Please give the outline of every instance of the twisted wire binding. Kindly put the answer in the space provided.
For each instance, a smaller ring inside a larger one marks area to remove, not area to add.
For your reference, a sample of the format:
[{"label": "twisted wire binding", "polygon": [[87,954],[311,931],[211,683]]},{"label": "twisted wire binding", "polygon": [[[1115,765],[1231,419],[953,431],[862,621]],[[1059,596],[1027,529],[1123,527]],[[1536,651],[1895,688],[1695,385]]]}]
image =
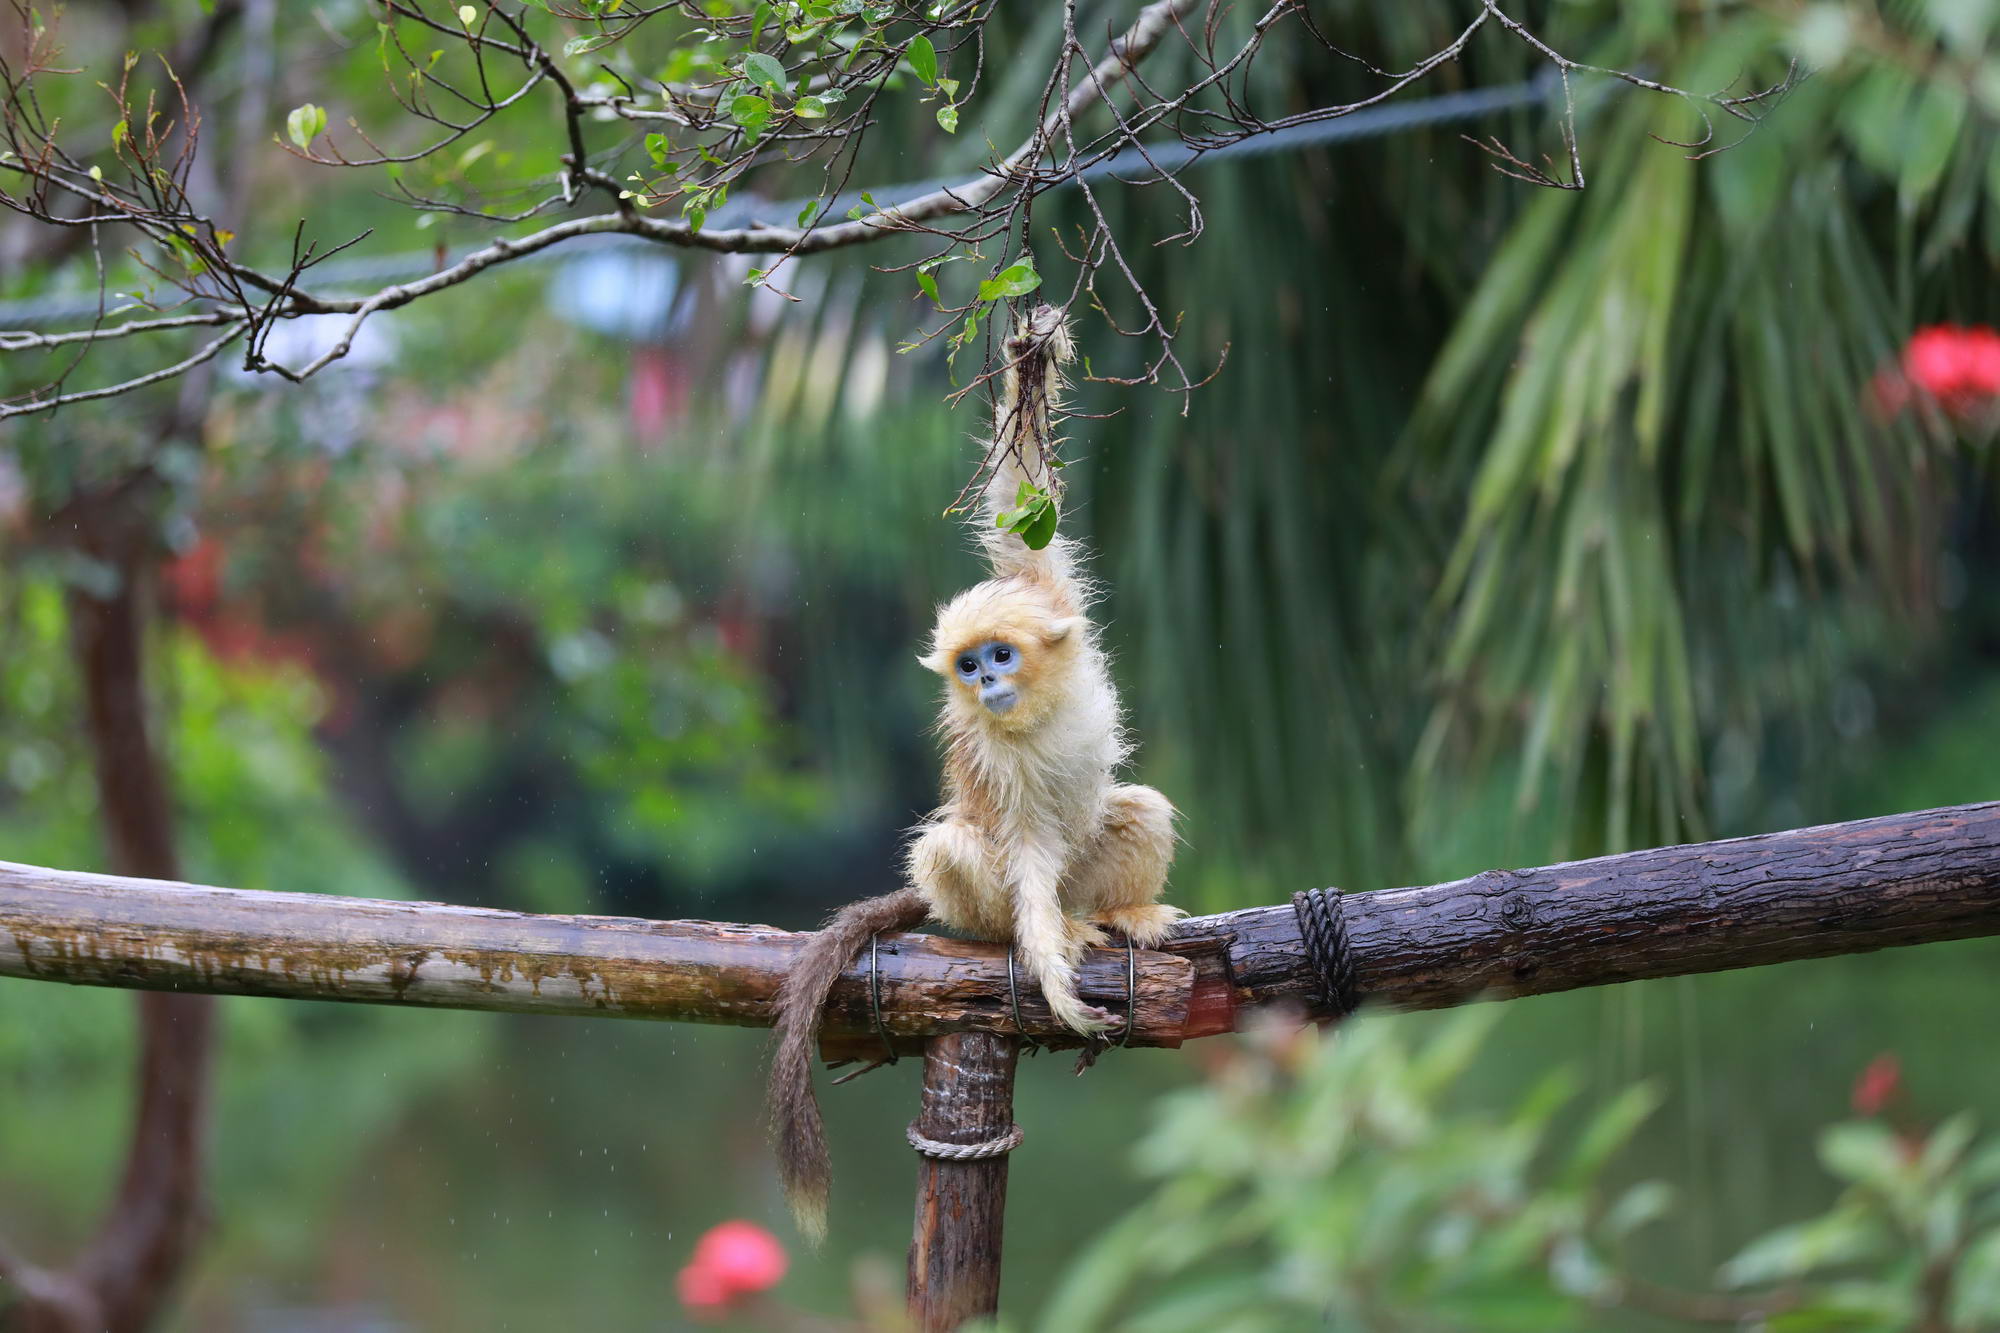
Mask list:
[{"label": "twisted wire binding", "polygon": [[872,1024],[885,1052],[884,1063],[892,1065],[898,1062],[899,1057],[888,1032],[881,1011],[881,988],[878,956],[879,932],[871,935],[869,948],[871,1013]]},{"label": "twisted wire binding", "polygon": [[1136,1020],[1136,950],[1131,938],[1128,934],[1125,941],[1127,956],[1127,1003],[1124,1029],[1116,1045],[1120,1047],[1128,1047]]},{"label": "twisted wire binding", "polygon": [[1319,979],[1323,1001],[1332,1018],[1341,1020],[1353,1013],[1360,1003],[1358,980],[1342,909],[1342,891],[1337,888],[1302,890],[1292,896],[1307,959]]},{"label": "twisted wire binding", "polygon": [[917,1122],[912,1121],[906,1129],[906,1140],[918,1153],[934,1159],[957,1161],[985,1160],[1003,1156],[1010,1152],[1024,1140],[1024,1131],[1018,1123],[1011,1124],[1008,1132],[996,1138],[973,1144],[955,1144],[927,1138],[918,1131]]},{"label": "twisted wire binding", "polygon": [[1014,947],[1010,944],[1007,954],[1008,987],[1013,1020],[1017,1031],[1017,1039],[1031,1055],[1038,1053],[1044,1048],[1042,1042],[1027,1032],[1020,1007],[1020,1000],[1016,976],[1016,960]]}]

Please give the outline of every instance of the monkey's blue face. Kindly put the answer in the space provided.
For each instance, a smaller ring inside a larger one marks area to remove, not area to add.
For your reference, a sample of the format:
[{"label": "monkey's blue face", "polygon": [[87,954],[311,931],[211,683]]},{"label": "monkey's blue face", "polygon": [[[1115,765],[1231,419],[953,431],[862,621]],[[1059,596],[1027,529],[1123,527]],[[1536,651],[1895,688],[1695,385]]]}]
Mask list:
[{"label": "monkey's blue face", "polygon": [[1009,679],[1020,667],[1020,654],[1013,645],[1000,641],[989,641],[959,655],[955,663],[955,670],[960,681],[977,691],[980,703],[995,714],[1006,714],[1020,701],[1016,683]]}]

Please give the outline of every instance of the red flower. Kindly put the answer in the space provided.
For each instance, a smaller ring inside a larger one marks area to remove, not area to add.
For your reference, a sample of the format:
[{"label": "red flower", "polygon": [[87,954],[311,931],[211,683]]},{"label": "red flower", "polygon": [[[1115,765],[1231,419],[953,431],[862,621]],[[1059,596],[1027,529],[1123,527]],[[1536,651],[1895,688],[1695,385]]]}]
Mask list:
[{"label": "red flower", "polygon": [[734,1220],[720,1224],[705,1234],[696,1245],[693,1263],[716,1273],[733,1292],[765,1291],[776,1284],[787,1270],[788,1258],[781,1244],[768,1230],[748,1221]]},{"label": "red flower", "polygon": [[719,1224],[699,1238],[690,1263],[678,1273],[677,1292],[684,1309],[696,1317],[718,1314],[736,1306],[746,1297],[768,1290],[779,1282],[788,1268],[788,1258],[780,1242],[767,1230],[749,1221],[733,1220]]},{"label": "red flower", "polygon": [[1936,325],[1917,330],[1907,345],[1902,358],[1902,373],[1911,385],[1935,398],[1948,412],[1959,415],[1976,409],[1982,401],[2000,396],[2000,332],[1986,326],[1970,327]]},{"label": "red flower", "polygon": [[1892,1053],[1884,1053],[1873,1060],[1856,1080],[1852,1090],[1851,1101],[1854,1111],[1858,1114],[1868,1116],[1878,1115],[1899,1091],[1901,1075],[1899,1059]]}]

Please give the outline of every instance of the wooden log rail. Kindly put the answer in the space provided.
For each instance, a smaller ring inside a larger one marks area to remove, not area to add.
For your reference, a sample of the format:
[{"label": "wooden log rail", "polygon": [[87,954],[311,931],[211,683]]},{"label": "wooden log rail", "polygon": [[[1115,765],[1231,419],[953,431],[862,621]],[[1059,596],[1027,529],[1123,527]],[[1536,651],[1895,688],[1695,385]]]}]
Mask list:
[{"label": "wooden log rail", "polygon": [[[2000,801],[1513,871],[1491,871],[1453,883],[1348,895],[1343,910],[1364,1002],[1393,1008],[1428,1008],[2000,933]],[[86,985],[490,1010],[769,1025],[772,996],[802,936],[761,926],[525,914],[444,905],[235,890],[50,870],[0,862],[0,975]],[[1252,1011],[1278,1003],[1319,1014],[1319,984],[1288,903],[1190,919],[1167,947],[1138,953],[1135,1045],[1165,1046],[1238,1028]],[[882,937],[877,956],[883,1024],[901,1049],[918,1052],[930,1035],[978,1029],[1064,1042],[1065,1036],[1024,976],[1016,1027],[1004,951],[993,945],[917,934]],[[829,1056],[865,1055],[877,1048],[865,953],[836,989],[826,1023]],[[1126,955],[1096,950],[1083,967],[1081,990],[1089,1001],[1122,1013],[1126,1002]]]}]

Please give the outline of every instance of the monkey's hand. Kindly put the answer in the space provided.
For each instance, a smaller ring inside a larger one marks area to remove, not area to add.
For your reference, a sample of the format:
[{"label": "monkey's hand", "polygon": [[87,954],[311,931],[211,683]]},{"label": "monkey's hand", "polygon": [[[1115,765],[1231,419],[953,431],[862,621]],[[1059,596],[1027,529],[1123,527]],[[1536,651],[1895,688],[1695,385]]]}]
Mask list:
[{"label": "monkey's hand", "polygon": [[1044,997],[1053,1015],[1066,1026],[1087,1037],[1092,1037],[1123,1026],[1124,1018],[1098,1006],[1086,1004],[1075,994],[1073,976],[1064,974],[1059,980],[1052,977],[1044,982]]}]

